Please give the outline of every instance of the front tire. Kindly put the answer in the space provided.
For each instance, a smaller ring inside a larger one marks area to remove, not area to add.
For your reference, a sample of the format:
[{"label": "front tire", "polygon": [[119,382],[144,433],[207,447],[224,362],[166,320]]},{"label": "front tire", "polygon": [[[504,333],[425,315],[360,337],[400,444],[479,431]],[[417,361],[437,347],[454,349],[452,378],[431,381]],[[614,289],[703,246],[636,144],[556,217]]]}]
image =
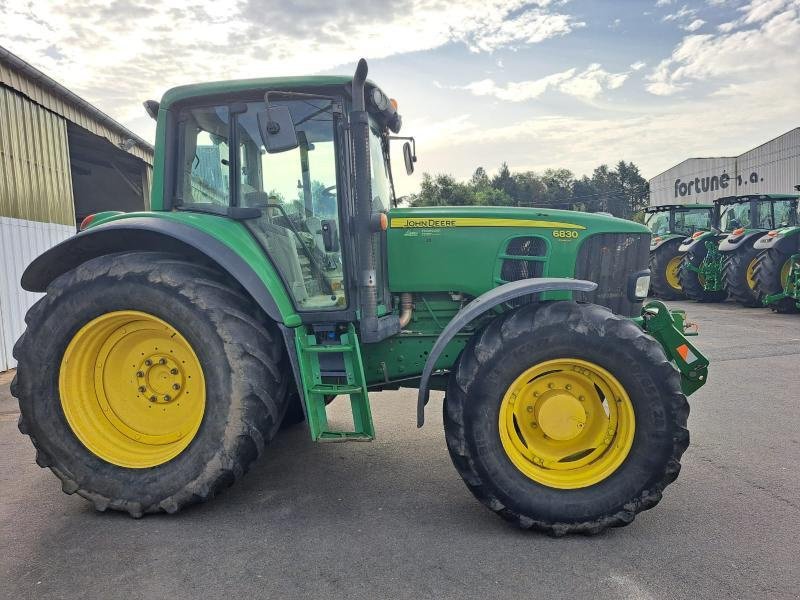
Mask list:
[{"label": "front tire", "polygon": [[759,251],[753,247],[754,239],[744,241],[742,246],[730,252],[726,252],[723,265],[723,281],[730,298],[745,307],[757,307],[761,306],[757,291],[757,282],[754,275]]},{"label": "front tire", "polygon": [[175,512],[187,504],[205,501],[240,478],[274,436],[287,406],[288,367],[279,332],[238,286],[213,269],[165,254],[144,252],[111,255],[93,259],[56,279],[26,317],[27,329],[14,348],[19,367],[12,389],[20,404],[20,432],[29,435],[37,451],[37,463],[60,477],[65,493],[77,493],[91,501],[97,510],[126,510],[133,518],[157,511]]},{"label": "front tire", "polygon": [[679,274],[683,254],[679,251],[680,239],[673,242],[667,242],[650,252],[651,286],[653,295],[663,299],[670,300],[680,299],[686,297],[681,287]]},{"label": "front tire", "polygon": [[687,298],[699,302],[721,302],[725,300],[727,296],[727,292],[724,288],[721,290],[706,290],[703,281],[699,274],[690,267],[698,268],[699,269],[707,254],[707,250],[704,244],[697,244],[696,246],[684,254],[679,274],[679,278],[682,289]]},{"label": "front tire", "polygon": [[[686,426],[689,406],[680,388],[680,376],[657,342],[628,319],[615,315],[604,307],[557,301],[539,306],[529,305],[498,317],[468,342],[449,381],[445,402],[445,435],[451,459],[471,492],[490,509],[521,527],[540,529],[557,536],[569,533],[597,533],[606,528],[630,524],[637,512],[656,506],[664,489],[680,472],[680,459],[690,440]],[[512,442],[517,451],[509,450],[508,437]],[[527,465],[519,460],[530,454]],[[521,422],[530,416],[531,424]]]},{"label": "front tire", "polygon": [[[785,252],[776,247],[767,250],[760,255],[755,270],[756,289],[761,306],[765,297],[782,292],[786,287],[790,269],[790,258],[795,252]],[[790,298],[784,298],[773,304],[769,305],[771,309],[779,313],[795,313],[800,312],[794,299]]]}]

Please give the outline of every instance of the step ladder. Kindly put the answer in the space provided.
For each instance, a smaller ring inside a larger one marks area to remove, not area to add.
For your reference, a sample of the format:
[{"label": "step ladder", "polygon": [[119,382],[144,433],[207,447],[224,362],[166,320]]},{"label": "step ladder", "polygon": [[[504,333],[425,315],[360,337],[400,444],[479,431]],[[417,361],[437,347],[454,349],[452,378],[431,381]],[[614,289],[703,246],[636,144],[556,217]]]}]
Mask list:
[{"label": "step ladder", "polygon": [[[358,339],[355,329],[351,322],[346,333],[336,334],[332,332],[322,332],[323,338],[322,343],[316,338],[321,332],[312,333],[303,325],[295,330],[295,335],[304,404],[312,440],[317,441],[371,441],[374,437],[374,429]],[[329,429],[325,400],[327,396],[348,395],[350,399],[353,424],[353,431],[335,431]],[[338,355],[342,359],[336,361],[341,367],[335,376],[325,372],[320,359],[325,355]]]}]

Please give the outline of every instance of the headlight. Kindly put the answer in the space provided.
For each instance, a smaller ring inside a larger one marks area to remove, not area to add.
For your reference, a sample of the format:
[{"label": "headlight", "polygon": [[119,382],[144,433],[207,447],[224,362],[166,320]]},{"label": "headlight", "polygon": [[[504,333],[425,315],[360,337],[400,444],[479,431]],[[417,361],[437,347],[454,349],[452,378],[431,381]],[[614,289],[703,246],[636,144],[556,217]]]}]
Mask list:
[{"label": "headlight", "polygon": [[642,299],[646,298],[649,290],[651,277],[648,273],[648,275],[642,275],[637,278],[635,282],[634,294],[637,299]]}]

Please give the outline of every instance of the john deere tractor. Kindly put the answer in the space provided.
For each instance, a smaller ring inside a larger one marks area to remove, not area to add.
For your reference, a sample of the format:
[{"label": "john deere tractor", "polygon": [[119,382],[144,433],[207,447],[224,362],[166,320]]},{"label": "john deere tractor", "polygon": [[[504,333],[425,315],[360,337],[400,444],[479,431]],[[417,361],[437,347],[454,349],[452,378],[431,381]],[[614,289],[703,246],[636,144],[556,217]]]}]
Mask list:
[{"label": "john deere tractor", "polygon": [[[795,213],[790,212],[786,220],[754,242],[754,248],[760,253],[754,269],[755,288],[760,300],[766,305],[778,312],[789,313],[800,311],[800,225],[797,225],[797,198],[794,202]],[[794,224],[787,224],[793,220]]]},{"label": "john deere tractor", "polygon": [[[637,512],[653,507],[680,471],[680,459],[689,442],[687,397],[706,382],[708,362],[684,334],[683,315],[655,302],[642,306],[649,285],[648,254],[650,232],[642,225],[601,215],[529,208],[460,207],[396,208],[389,151],[402,122],[395,102],[367,78],[367,63],[361,60],[353,77],[307,77],[217,82],[175,88],[145,107],[157,121],[151,212],[95,214],[84,221],[81,232],[37,258],[23,274],[23,288],[46,294],[27,314],[27,330],[14,348],[19,364],[13,388],[21,406],[20,428],[36,446],[38,463],[53,470],[65,492],[81,494],[100,510],[121,510],[135,517],[207,500],[240,478],[266,449],[285,419],[305,418],[313,442],[368,441],[375,436],[368,393],[406,387],[417,388],[417,423],[422,426],[431,390],[444,390],[444,433],[453,463],[471,492],[492,511],[521,526],[555,533],[594,532],[631,522]],[[354,427],[342,431],[329,425],[325,405],[336,396],[349,398]],[[407,171],[413,170],[416,157],[412,138],[401,138]]]},{"label": "john deere tractor", "polygon": [[645,223],[653,234],[650,246],[651,294],[664,299],[676,299],[684,297],[680,282],[679,273],[683,255],[679,250],[683,240],[697,232],[710,231],[713,211],[713,205],[672,205],[652,206],[645,209]]},{"label": "john deere tractor", "polygon": [[715,200],[713,221],[718,226],[709,232],[698,232],[686,239],[680,247],[685,254],[680,273],[682,287],[689,298],[702,302],[721,301],[729,296],[744,306],[762,306],[756,285],[755,270],[760,250],[754,247],[755,241],[779,224],[786,225],[796,223],[797,213],[797,196],[769,194],[770,195],[724,197]]}]

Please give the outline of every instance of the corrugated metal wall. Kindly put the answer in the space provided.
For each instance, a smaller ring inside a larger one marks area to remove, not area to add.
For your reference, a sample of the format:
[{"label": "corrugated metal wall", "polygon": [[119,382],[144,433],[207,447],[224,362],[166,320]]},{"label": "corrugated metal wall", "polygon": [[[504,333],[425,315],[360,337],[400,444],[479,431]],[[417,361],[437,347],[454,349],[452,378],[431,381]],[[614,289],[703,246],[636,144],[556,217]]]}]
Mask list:
[{"label": "corrugated metal wall", "polygon": [[[95,134],[106,138],[116,145],[125,141],[126,137],[119,132],[99,122],[90,115],[50,90],[43,88],[41,84],[16,70],[7,64],[0,62],[0,83],[17,90],[35,102]],[[153,153],[151,148],[143,148],[137,145],[130,149],[130,153],[150,164],[153,162]]]},{"label": "corrugated metal wall", "polygon": [[[800,184],[800,128],[796,128],[784,134],[736,157],[700,158],[686,160],[650,180],[650,205],[708,203],[719,197],[754,194],[796,194],[794,186]],[[727,176],[724,189],[720,184],[723,175]],[[716,189],[712,189],[715,179],[717,184]]]},{"label": "corrugated metal wall", "polygon": [[0,215],[19,219],[55,223],[74,226],[75,218],[67,136],[66,121],[10,89],[0,86]]},{"label": "corrugated metal wall", "polygon": [[20,288],[19,283],[23,271],[32,260],[44,251],[74,234],[75,230],[74,225],[66,225],[23,220],[5,217],[0,217],[0,372],[15,367],[16,363],[12,356],[13,345],[24,330],[24,316],[28,309],[40,295],[24,291]]}]

